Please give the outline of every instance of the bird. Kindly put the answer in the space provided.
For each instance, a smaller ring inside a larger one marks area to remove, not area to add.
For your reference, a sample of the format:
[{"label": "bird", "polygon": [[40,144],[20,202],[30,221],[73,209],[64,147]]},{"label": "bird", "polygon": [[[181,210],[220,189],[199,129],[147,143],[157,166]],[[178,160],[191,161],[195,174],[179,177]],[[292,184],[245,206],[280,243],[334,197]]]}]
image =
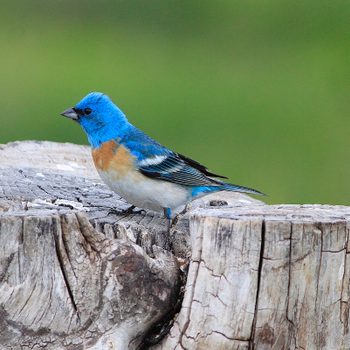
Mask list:
[{"label": "bird", "polygon": [[90,92],[73,107],[67,109],[60,114],[77,122],[85,132],[92,149],[92,157],[96,168],[101,178],[109,188],[127,201],[131,205],[125,212],[131,213],[136,207],[141,209],[163,212],[168,222],[169,229],[174,211],[178,208],[187,204],[193,200],[211,193],[222,191],[228,191],[262,195],[260,191],[247,187],[232,184],[222,181],[228,177],[216,174],[200,163],[188,157],[173,151],[162,145],[130,123],[121,109],[106,94],[99,92]]}]

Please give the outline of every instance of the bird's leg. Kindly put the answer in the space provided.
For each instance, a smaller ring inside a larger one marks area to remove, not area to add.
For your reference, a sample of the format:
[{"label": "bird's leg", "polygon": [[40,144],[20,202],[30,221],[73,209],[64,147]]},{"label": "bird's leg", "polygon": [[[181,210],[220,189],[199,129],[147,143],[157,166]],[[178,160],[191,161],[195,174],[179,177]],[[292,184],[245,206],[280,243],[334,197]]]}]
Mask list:
[{"label": "bird's leg", "polygon": [[163,208],[164,216],[167,220],[167,229],[168,233],[170,233],[171,223],[172,223],[171,216],[171,209],[169,208]]},{"label": "bird's leg", "polygon": [[177,223],[180,217],[181,218],[188,210],[188,208],[189,204],[187,204],[182,211],[177,214],[174,218],[171,223],[171,226],[175,226]]},{"label": "bird's leg", "polygon": [[138,210],[133,210],[137,207],[133,205],[131,205],[131,206],[124,210],[118,210],[113,208],[109,210],[109,214],[123,215],[138,214],[146,212],[142,209]]}]

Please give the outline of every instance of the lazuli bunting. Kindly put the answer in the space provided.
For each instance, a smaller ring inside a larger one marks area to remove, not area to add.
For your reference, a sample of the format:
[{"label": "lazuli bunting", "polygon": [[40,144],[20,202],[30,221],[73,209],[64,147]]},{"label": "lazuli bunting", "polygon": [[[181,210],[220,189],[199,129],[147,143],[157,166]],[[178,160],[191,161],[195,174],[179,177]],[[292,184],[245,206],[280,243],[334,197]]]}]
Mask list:
[{"label": "lazuli bunting", "polygon": [[102,93],[92,92],[82,99],[75,107],[65,110],[61,115],[70,118],[79,123],[87,135],[90,144],[92,148],[92,156],[98,172],[104,182],[114,191],[132,205],[132,209],[136,207],[158,211],[163,210],[166,217],[170,221],[174,209],[186,204],[194,199],[213,192],[222,191],[230,191],[254,194],[263,194],[258,191],[250,188],[226,183],[216,178],[226,178],[226,177],[211,173],[207,168],[196,161],[166,148],[129,123],[124,113],[112,102],[108,96]]}]

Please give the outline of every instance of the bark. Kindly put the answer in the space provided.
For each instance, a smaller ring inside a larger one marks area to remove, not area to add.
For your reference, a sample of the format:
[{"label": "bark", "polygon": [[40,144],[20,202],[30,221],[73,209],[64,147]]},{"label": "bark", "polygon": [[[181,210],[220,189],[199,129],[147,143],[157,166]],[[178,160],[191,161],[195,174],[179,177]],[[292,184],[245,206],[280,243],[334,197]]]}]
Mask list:
[{"label": "bark", "polygon": [[168,234],[165,220],[158,214],[152,212],[124,215],[109,211],[126,209],[128,204],[102,184],[92,165],[88,147],[46,142],[20,142],[0,146],[0,349],[239,349],[349,349],[349,288],[350,264],[348,243],[350,208],[344,206],[298,205],[267,205],[243,195],[222,193],[193,202],[178,218]]}]

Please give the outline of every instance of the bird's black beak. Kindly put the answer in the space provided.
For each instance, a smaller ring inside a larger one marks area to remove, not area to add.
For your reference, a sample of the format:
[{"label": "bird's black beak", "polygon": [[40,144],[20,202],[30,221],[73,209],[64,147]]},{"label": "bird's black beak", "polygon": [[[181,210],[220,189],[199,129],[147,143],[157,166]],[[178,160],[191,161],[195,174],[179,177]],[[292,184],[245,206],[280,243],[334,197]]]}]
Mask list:
[{"label": "bird's black beak", "polygon": [[61,113],[62,116],[69,118],[73,120],[77,121],[79,120],[79,116],[75,109],[74,108],[70,108]]}]

